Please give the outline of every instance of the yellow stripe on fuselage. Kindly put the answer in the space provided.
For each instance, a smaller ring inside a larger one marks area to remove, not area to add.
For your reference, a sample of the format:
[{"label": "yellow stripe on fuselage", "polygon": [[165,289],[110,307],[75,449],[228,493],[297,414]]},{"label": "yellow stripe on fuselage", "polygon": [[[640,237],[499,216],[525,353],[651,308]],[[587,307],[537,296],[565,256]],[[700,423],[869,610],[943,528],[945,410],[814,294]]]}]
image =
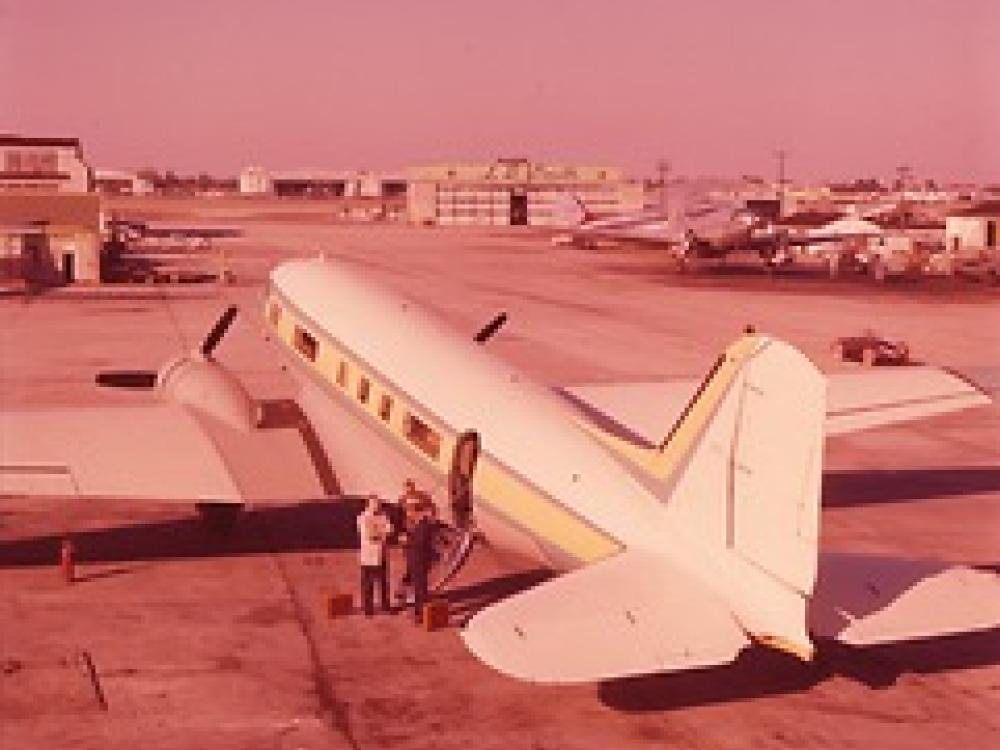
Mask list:
[{"label": "yellow stripe on fuselage", "polygon": [[691,401],[660,448],[650,448],[637,445],[604,430],[585,418],[580,416],[579,423],[584,429],[620,456],[657,479],[666,481],[671,479],[684,463],[711,420],[725,395],[747,360],[759,348],[761,337],[747,334],[729,346],[711,375]]},{"label": "yellow stripe on fuselage", "polygon": [[[441,422],[405,394],[387,383],[382,375],[354,357],[343,347],[299,312],[274,289],[265,303],[265,319],[277,338],[331,390],[338,391],[356,407],[405,453],[416,458],[443,480],[447,477],[458,434],[457,430]],[[558,502],[540,491],[489,454],[489,446],[484,446],[475,471],[475,495],[494,511],[540,542],[559,550],[568,557],[587,563],[603,559],[620,550],[621,546],[611,537],[579,518]],[[435,459],[418,448],[405,434],[403,413],[413,413],[429,424],[441,438],[439,457]],[[318,341],[318,351],[314,362],[303,356],[293,344],[296,326],[305,330]],[[378,415],[378,403],[383,393],[393,399],[392,415],[388,423]],[[360,403],[356,396],[359,377],[366,377],[370,383],[370,396],[367,404]],[[345,388],[337,384],[337,370],[341,361],[347,361],[350,375]],[[276,323],[270,309],[275,303],[282,309]]]}]

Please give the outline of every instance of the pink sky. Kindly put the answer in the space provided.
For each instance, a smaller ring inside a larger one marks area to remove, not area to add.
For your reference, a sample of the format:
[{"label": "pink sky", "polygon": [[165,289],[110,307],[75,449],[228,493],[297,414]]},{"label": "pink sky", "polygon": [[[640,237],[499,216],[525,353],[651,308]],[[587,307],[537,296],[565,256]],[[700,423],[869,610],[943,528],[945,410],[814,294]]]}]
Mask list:
[{"label": "pink sky", "polygon": [[233,173],[248,163],[273,167],[389,168],[422,162],[526,155],[540,160],[620,164],[633,175],[652,174],[656,159],[667,156],[679,174],[775,174],[775,148],[787,148],[790,177],[892,176],[898,164],[910,164],[917,177],[1000,181],[1000,6],[996,0],[690,0],[586,0],[521,2],[517,0],[174,0],[158,3],[127,0],[0,0],[0,132],[80,136],[92,164]]}]

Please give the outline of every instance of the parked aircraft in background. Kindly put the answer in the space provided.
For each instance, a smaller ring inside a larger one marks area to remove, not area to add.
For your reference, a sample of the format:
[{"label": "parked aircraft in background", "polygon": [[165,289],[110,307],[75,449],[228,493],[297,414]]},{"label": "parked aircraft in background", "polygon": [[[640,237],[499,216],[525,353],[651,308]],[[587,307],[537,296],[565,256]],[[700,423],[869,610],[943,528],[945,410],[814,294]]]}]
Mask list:
[{"label": "parked aircraft in background", "polygon": [[735,200],[715,197],[703,191],[687,190],[672,197],[670,210],[646,209],[640,211],[598,214],[590,211],[577,196],[568,196],[556,209],[557,220],[565,229],[552,237],[553,244],[569,244],[587,248],[631,243],[658,246],[667,250],[686,267],[737,261],[756,264],[771,269],[794,265],[798,248],[844,242],[845,235],[793,237],[768,225]]},{"label": "parked aircraft in background", "polygon": [[[928,366],[824,377],[800,351],[780,340],[748,332],[724,350],[701,383],[641,383],[553,389],[539,385],[493,356],[482,342],[503,323],[500,316],[475,336],[458,335],[408,303],[339,266],[319,260],[285,262],[272,272],[264,303],[265,324],[303,386],[298,403],[305,420],[276,424],[214,354],[236,313],[229,309],[199,348],[154,372],[104,373],[103,384],[152,387],[161,399],[154,405],[4,413],[0,418],[0,493],[119,496],[210,503],[205,509],[236,508],[252,500],[310,499],[331,491],[322,467],[334,467],[339,492],[395,494],[406,476],[436,490],[441,516],[464,541],[480,535],[487,543],[519,552],[565,575],[479,611],[461,633],[474,655],[508,675],[541,682],[576,682],[726,663],[753,642],[811,659],[816,636],[859,644],[993,627],[1000,624],[1000,579],[991,573],[933,563],[818,552],[821,483],[824,436],[985,404],[989,398],[962,379]],[[463,562],[468,543],[444,561],[446,576]]]},{"label": "parked aircraft in background", "polygon": [[751,219],[735,202],[713,198],[704,193],[686,193],[675,197],[669,210],[649,209],[634,212],[596,213],[588,209],[579,197],[567,194],[557,208],[557,219],[566,230],[552,239],[555,244],[571,244],[590,248],[602,245],[632,242],[659,245],[684,253],[702,246],[723,246],[748,239],[751,231]]}]

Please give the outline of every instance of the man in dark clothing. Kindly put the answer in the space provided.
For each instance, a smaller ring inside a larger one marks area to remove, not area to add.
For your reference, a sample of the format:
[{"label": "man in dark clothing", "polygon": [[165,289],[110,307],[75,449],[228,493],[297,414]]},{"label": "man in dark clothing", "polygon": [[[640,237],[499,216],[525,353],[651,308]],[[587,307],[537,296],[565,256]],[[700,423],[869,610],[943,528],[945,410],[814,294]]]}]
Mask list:
[{"label": "man in dark clothing", "polygon": [[408,533],[406,550],[407,558],[407,564],[410,575],[414,598],[414,620],[416,624],[421,624],[424,605],[427,599],[429,582],[429,572],[433,559],[434,552],[433,547],[434,523],[429,513],[423,512],[418,518]]}]

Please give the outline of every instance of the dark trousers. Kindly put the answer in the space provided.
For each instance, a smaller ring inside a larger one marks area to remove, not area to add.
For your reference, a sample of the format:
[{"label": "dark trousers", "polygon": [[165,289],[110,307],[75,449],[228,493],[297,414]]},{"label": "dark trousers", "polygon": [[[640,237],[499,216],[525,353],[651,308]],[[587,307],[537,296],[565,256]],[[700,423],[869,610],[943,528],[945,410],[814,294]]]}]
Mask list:
[{"label": "dark trousers", "polygon": [[379,566],[361,566],[361,582],[365,616],[370,616],[374,615],[374,596],[376,584],[378,585],[382,608],[383,612],[390,612],[388,573],[387,563]]},{"label": "dark trousers", "polygon": [[428,585],[429,572],[426,565],[410,565],[410,576],[413,589],[414,605],[414,619],[418,624],[422,621],[424,605],[428,597]]}]

